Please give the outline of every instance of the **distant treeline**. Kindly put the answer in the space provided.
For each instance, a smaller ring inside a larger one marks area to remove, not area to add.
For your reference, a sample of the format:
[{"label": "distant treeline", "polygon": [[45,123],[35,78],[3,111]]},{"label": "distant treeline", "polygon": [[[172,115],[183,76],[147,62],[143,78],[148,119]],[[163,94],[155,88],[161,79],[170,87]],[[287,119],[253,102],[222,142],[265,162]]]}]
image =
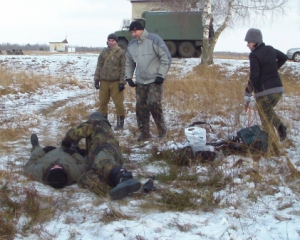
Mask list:
[{"label": "distant treeline", "polygon": [[215,52],[214,53],[214,54],[219,55],[223,55],[236,57],[243,56],[249,56],[249,52],[240,52],[242,53],[236,52],[221,51],[217,51]]},{"label": "distant treeline", "polygon": [[[49,51],[50,46],[46,44],[26,44],[24,45],[7,43],[4,43],[0,44],[0,51],[3,51],[15,49],[15,50],[20,49],[23,51]],[[93,47],[75,46],[71,46],[76,48],[76,52],[98,52],[98,53],[104,48],[102,47]],[[67,52],[67,49],[66,50]]]}]

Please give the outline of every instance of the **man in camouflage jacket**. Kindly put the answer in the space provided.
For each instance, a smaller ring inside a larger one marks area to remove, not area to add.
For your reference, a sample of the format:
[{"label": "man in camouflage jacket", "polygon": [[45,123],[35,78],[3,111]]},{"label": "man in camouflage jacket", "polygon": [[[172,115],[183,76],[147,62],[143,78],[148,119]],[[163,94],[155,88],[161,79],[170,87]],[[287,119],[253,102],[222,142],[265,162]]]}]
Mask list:
[{"label": "man in camouflage jacket", "polygon": [[31,156],[28,162],[24,165],[25,174],[33,179],[56,188],[62,188],[65,186],[70,185],[77,182],[83,173],[87,171],[88,165],[84,157],[77,152],[72,149],[68,148],[61,147],[57,148],[50,146],[43,148],[40,147],[37,136],[36,134],[32,134],[31,139],[32,147],[33,145]]},{"label": "man in camouflage jacket", "polygon": [[81,188],[88,188],[92,191],[94,185],[106,183],[113,188],[110,192],[111,199],[120,199],[125,197],[129,194],[139,190],[141,186],[141,183],[133,178],[131,173],[122,167],[122,154],[119,147],[119,143],[116,138],[107,119],[99,112],[94,112],[89,117],[88,121],[84,122],[77,126],[72,128],[67,132],[65,137],[62,142],[62,146],[69,147],[72,142],[76,144],[83,138],[85,138],[86,144],[86,149],[90,166],[92,167],[87,173],[83,175],[78,184]]},{"label": "man in camouflage jacket", "polygon": [[99,89],[99,81],[100,83],[99,99],[100,101],[100,112],[103,116],[107,116],[108,112],[108,104],[111,97],[115,105],[117,118],[117,125],[114,130],[119,130],[123,129],[124,123],[125,114],[124,103],[124,93],[123,91],[125,88],[126,81],[124,81],[124,77],[125,65],[126,58],[124,50],[119,47],[117,42],[118,38],[116,34],[110,34],[107,41],[108,47],[104,49],[101,53],[98,58],[98,62],[94,76],[94,84],[96,89]]}]

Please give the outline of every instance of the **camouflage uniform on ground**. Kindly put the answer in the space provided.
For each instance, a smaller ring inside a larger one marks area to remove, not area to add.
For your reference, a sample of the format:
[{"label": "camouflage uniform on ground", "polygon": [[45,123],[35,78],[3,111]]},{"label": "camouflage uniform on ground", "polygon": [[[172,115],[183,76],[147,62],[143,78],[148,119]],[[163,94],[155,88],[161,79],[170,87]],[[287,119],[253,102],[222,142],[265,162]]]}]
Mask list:
[{"label": "camouflage uniform on ground", "polygon": [[[92,192],[96,185],[100,185],[106,182],[108,185],[110,181],[109,176],[110,171],[116,166],[122,166],[122,156],[121,152],[119,148],[119,143],[115,137],[110,125],[106,118],[101,115],[101,119],[92,119],[92,114],[88,121],[82,123],[76,127],[70,129],[67,133],[63,141],[72,142],[78,142],[84,137],[86,141],[86,150],[88,155],[89,163],[91,169],[85,174],[81,178],[78,183],[79,187],[89,188]],[[98,179],[101,178],[102,182]]]}]

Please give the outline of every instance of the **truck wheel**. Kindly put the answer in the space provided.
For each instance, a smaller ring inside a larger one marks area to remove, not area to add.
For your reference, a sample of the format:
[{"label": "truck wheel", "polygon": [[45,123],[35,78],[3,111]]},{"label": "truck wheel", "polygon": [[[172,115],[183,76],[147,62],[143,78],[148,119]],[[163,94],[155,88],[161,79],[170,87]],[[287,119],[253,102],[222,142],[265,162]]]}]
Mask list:
[{"label": "truck wheel", "polygon": [[202,52],[202,48],[200,47],[196,47],[196,50],[195,57],[198,58],[201,56]]},{"label": "truck wheel", "polygon": [[293,57],[293,61],[296,62],[300,62],[300,53],[298,52],[296,52]]},{"label": "truck wheel", "polygon": [[169,51],[171,55],[171,57],[175,57],[177,52],[177,48],[176,44],[172,41],[166,41],[165,43],[168,48]]},{"label": "truck wheel", "polygon": [[184,58],[186,58],[193,57],[194,55],[196,50],[194,46],[191,42],[185,41],[186,42],[182,42],[179,46],[178,51],[180,56]]},{"label": "truck wheel", "polygon": [[125,52],[127,50],[127,46],[128,44],[126,40],[121,39],[121,40],[118,41],[118,46],[124,50]]}]

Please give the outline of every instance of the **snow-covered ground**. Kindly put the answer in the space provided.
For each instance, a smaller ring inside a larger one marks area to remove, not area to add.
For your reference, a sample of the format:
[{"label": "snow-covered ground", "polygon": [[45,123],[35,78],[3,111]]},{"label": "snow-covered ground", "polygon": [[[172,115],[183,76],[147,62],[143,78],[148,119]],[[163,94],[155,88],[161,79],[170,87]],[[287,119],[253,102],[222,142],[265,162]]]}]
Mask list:
[{"label": "snow-covered ground", "polygon": [[[24,72],[64,78],[67,83],[73,79],[78,79],[79,85],[71,84],[63,88],[52,85],[43,88],[34,93],[22,93],[5,95],[1,97],[0,108],[1,129],[23,124],[29,129],[29,133],[16,142],[8,142],[7,148],[1,150],[0,163],[0,170],[11,171],[16,175],[16,182],[10,183],[17,188],[24,186],[33,185],[43,196],[51,196],[69,206],[65,209],[59,208],[53,220],[43,223],[43,237],[33,231],[25,237],[18,233],[14,239],[148,239],[248,239],[266,240],[271,239],[300,239],[300,201],[299,196],[300,190],[298,186],[291,187],[278,173],[278,186],[271,185],[270,194],[261,193],[256,182],[251,180],[251,174],[245,174],[246,170],[253,169],[253,159],[243,158],[247,165],[242,168],[234,167],[240,157],[235,155],[224,158],[220,169],[231,178],[233,183],[230,187],[215,193],[215,197],[220,199],[218,205],[211,211],[193,210],[178,212],[157,210],[154,205],[149,211],[138,207],[148,201],[155,192],[148,195],[143,194],[120,201],[112,201],[108,198],[100,199],[94,194],[75,185],[59,190],[55,190],[40,183],[27,181],[20,171],[29,157],[31,145],[29,139],[32,132],[38,133],[41,144],[49,144],[57,145],[61,139],[56,138],[64,135],[57,130],[64,124],[63,120],[55,115],[44,115],[43,111],[59,101],[65,101],[64,105],[50,110],[54,112],[66,106],[74,106],[75,112],[77,103],[85,103],[93,106],[96,100],[93,82],[93,74],[96,66],[98,54],[64,54],[57,55],[37,56],[33,55],[23,56],[10,56],[0,55],[0,65],[13,71],[24,70]],[[148,155],[147,150],[157,143],[151,142],[142,146],[130,144],[131,150],[130,157],[126,156],[133,166],[137,164],[150,174],[164,171],[167,166],[162,163],[158,164],[147,161]],[[286,151],[287,155],[297,167],[300,157],[298,130],[299,125],[295,120],[289,132],[293,143]],[[179,77],[189,74],[200,61],[196,59],[186,59],[181,61],[174,60],[174,69]],[[248,67],[248,61],[242,60],[215,59],[215,63],[226,69],[229,73],[241,67]],[[126,220],[122,219],[107,223],[101,221],[104,214],[112,208],[132,217]],[[127,145],[122,139],[127,139],[129,134],[128,125],[136,126],[134,112],[128,112],[124,131],[118,135],[121,145]],[[268,164],[281,167],[286,158],[282,156],[278,158],[262,159],[259,163],[263,166]],[[169,139],[159,144],[159,148],[166,149],[183,146],[186,142],[177,142],[173,139]],[[300,76],[300,64],[289,62],[282,68],[292,68],[295,75]],[[203,174],[209,170],[209,166],[199,166],[195,168],[196,173]],[[18,223],[21,227],[27,218],[21,218]],[[251,200],[250,194],[255,194],[256,201]],[[300,110],[295,103],[295,112]],[[137,175],[138,169],[134,169],[133,174]],[[166,110],[166,118],[168,123],[169,116]],[[244,173],[243,178],[239,177],[242,171]],[[142,181],[148,180],[146,175]],[[296,179],[293,184],[300,183]],[[112,120],[114,116],[108,116]],[[5,184],[4,180],[1,185]]]}]

